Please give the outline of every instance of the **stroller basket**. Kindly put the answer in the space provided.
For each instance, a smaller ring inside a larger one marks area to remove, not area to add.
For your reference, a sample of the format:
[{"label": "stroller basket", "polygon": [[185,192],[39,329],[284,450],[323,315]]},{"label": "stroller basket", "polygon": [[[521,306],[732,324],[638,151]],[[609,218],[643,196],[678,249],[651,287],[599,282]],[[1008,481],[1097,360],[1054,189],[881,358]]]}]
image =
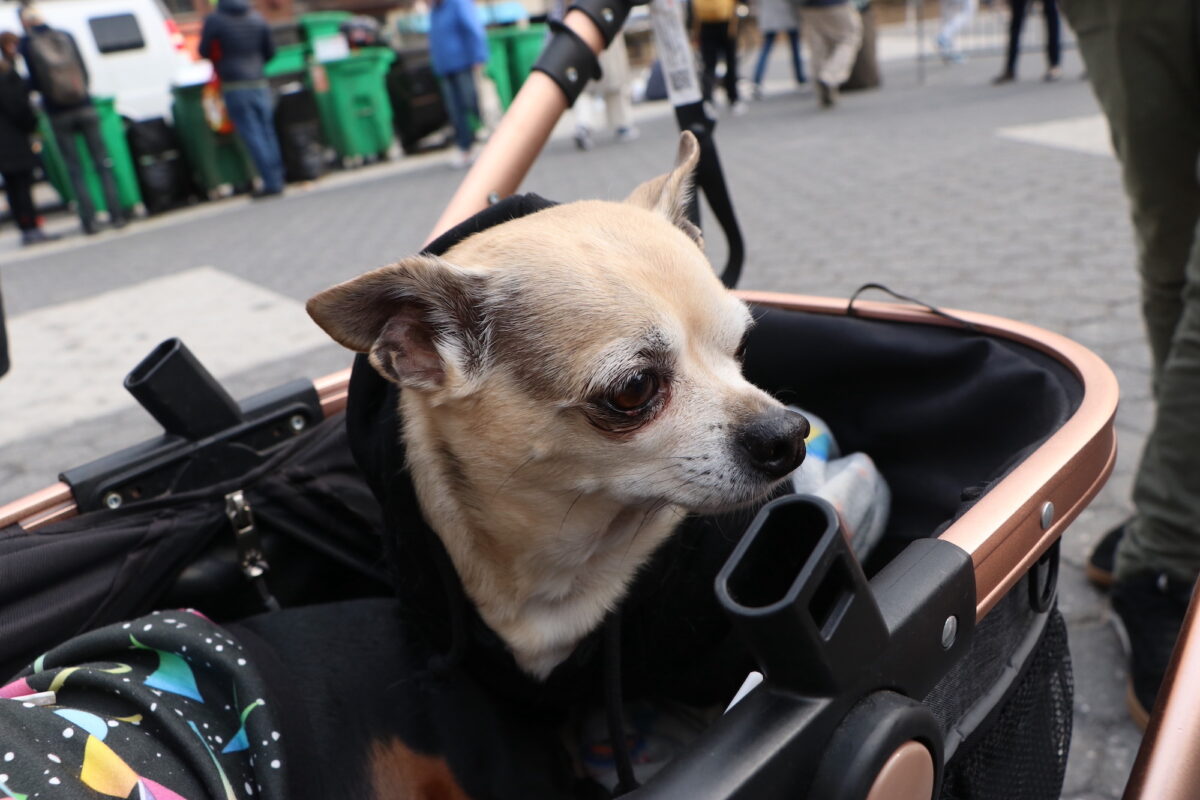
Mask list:
[{"label": "stroller basket", "polygon": [[[1058,797],[1070,733],[1071,681],[1064,629],[1053,600],[1058,537],[1100,488],[1113,466],[1116,380],[1100,359],[1071,341],[1031,326],[977,314],[936,315],[915,307],[743,292],[758,317],[747,351],[746,375],[767,390],[823,417],[847,451],[869,452],[893,489],[893,511],[883,542],[862,566],[842,549],[789,555],[795,572],[815,559],[838,564],[798,608],[818,618],[811,635],[767,619],[771,654],[756,648],[768,677],[635,795],[650,798],[866,797],[876,774],[915,773],[942,797]],[[313,384],[328,421],[307,430],[253,471],[216,485],[76,516],[70,490],[61,485],[0,509],[1,607],[8,636],[0,661],[10,670],[67,636],[158,607],[185,603],[225,621],[261,611],[261,598],[247,587],[225,509],[227,495],[242,489],[254,509],[267,562],[266,585],[286,605],[389,592],[380,565],[379,513],[348,455],[339,413],[345,404],[348,372]],[[793,578],[783,572],[765,586],[735,574],[733,600],[757,613],[791,590]],[[89,551],[94,573],[86,591],[61,592],[76,566],[43,556],[54,542]],[[825,512],[798,512],[784,521],[790,525],[837,525]],[[875,650],[841,636],[840,623],[865,635]],[[786,534],[762,537],[766,562]],[[323,570],[321,598],[309,593],[317,569]],[[828,654],[823,684],[812,664]],[[829,547],[845,546],[840,536],[826,536]],[[791,672],[779,664],[790,660],[804,668]]]}]

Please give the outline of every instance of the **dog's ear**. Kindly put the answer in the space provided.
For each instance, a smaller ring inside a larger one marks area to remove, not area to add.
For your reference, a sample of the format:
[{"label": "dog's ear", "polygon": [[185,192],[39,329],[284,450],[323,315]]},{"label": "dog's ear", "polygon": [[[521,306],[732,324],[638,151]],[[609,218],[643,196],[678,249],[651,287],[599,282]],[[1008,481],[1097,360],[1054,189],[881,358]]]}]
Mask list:
[{"label": "dog's ear", "polygon": [[484,352],[482,306],[485,279],[482,274],[463,269],[434,256],[416,255],[322,291],[307,302],[308,315],[336,341],[352,351],[368,354],[371,365],[384,377],[402,387],[432,392],[447,385],[451,378],[468,379],[480,368]]},{"label": "dog's ear", "polygon": [[689,131],[685,131],[680,134],[678,151],[674,168],[668,173],[652,179],[638,186],[628,197],[626,202],[661,213],[698,243],[702,245],[701,231],[688,219],[687,213],[692,194],[694,173],[700,157],[700,146],[694,134]]}]

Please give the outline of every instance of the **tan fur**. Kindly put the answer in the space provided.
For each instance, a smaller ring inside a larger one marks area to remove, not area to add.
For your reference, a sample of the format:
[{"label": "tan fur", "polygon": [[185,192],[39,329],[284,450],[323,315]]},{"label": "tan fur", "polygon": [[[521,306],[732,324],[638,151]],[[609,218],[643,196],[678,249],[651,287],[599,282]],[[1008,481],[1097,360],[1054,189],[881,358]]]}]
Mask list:
[{"label": "tan fur", "polygon": [[449,766],[444,760],[415,752],[398,739],[373,742],[369,756],[370,764],[369,774],[373,791],[371,797],[392,800],[471,800],[456,780]]},{"label": "tan fur", "polygon": [[[439,258],[416,256],[328,290],[309,302],[309,312],[337,341],[371,356],[373,366],[402,387],[404,437],[422,511],[442,539],[481,617],[507,642],[520,666],[544,678],[619,601],[636,572],[688,511],[720,511],[762,496],[771,486],[745,474],[731,454],[730,435],[741,421],[779,404],[743,379],[734,354],[749,324],[748,310],[719,283],[682,216],[698,151],[693,136],[684,133],[675,170],[636,189],[627,202],[583,201],[550,208],[472,235]],[[644,366],[647,352],[668,363],[670,379],[659,411],[643,425],[615,429],[590,401]]]}]

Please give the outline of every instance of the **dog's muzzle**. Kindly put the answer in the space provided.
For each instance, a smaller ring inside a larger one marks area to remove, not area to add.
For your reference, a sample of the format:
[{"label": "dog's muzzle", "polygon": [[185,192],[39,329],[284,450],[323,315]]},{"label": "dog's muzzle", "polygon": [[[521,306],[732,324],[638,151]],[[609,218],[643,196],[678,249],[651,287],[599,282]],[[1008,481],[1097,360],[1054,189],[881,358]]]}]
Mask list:
[{"label": "dog's muzzle", "polygon": [[755,416],[738,431],[735,441],[740,455],[748,467],[772,480],[782,478],[797,468],[806,455],[805,438],[809,432],[810,427],[806,418],[796,412],[781,408],[773,408]]}]

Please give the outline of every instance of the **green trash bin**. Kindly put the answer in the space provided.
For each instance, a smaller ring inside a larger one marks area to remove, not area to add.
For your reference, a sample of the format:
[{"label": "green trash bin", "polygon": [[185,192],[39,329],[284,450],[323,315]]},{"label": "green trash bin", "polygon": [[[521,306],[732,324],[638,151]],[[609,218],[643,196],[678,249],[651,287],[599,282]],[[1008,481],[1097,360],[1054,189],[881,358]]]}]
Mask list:
[{"label": "green trash bin", "polygon": [[202,101],[205,83],[173,87],[173,115],[183,154],[196,185],[212,200],[228,192],[249,190],[256,172],[240,139],[233,133],[223,134],[213,131],[206,117]]},{"label": "green trash bin", "polygon": [[508,40],[510,49],[509,58],[509,67],[514,95],[529,74],[545,46],[547,37],[547,26],[543,24],[532,24],[523,28],[513,28]]},{"label": "green trash bin", "polygon": [[302,35],[302,41],[309,45],[318,39],[339,33],[340,25],[353,15],[347,11],[331,11],[310,12],[300,15],[297,22]]},{"label": "green trash bin", "polygon": [[487,32],[489,58],[486,71],[495,83],[502,107],[506,109],[531,71],[546,43],[547,28],[546,24],[532,24],[524,27],[514,26],[490,28]]},{"label": "green trash bin", "polygon": [[322,63],[314,66],[310,74],[311,83],[325,139],[343,160],[387,155],[394,143],[393,114],[387,90],[386,77],[391,64],[395,59],[395,53],[387,47],[361,48],[347,58]]},{"label": "green trash bin", "polygon": [[309,49],[305,43],[297,43],[278,47],[275,55],[264,67],[264,73],[266,78],[274,78],[304,72],[307,68],[307,57]]},{"label": "green trash bin", "polygon": [[509,62],[509,50],[507,40],[503,35],[497,35],[500,29],[490,29],[487,36],[488,54],[488,60],[485,71],[487,76],[492,80],[496,88],[502,110],[507,110],[512,101],[514,93]]},{"label": "green trash bin", "polygon": [[[93,103],[99,117],[100,134],[110,157],[119,200],[122,206],[127,212],[143,204],[133,159],[126,140],[124,121],[116,111],[113,97],[95,97]],[[75,195],[63,157],[53,133],[48,117],[39,113],[39,131],[43,143],[42,162],[51,183],[65,201],[75,201]],[[76,146],[84,172],[85,180],[95,208],[102,211],[109,211],[99,174],[89,152],[82,134],[75,134]]]}]

